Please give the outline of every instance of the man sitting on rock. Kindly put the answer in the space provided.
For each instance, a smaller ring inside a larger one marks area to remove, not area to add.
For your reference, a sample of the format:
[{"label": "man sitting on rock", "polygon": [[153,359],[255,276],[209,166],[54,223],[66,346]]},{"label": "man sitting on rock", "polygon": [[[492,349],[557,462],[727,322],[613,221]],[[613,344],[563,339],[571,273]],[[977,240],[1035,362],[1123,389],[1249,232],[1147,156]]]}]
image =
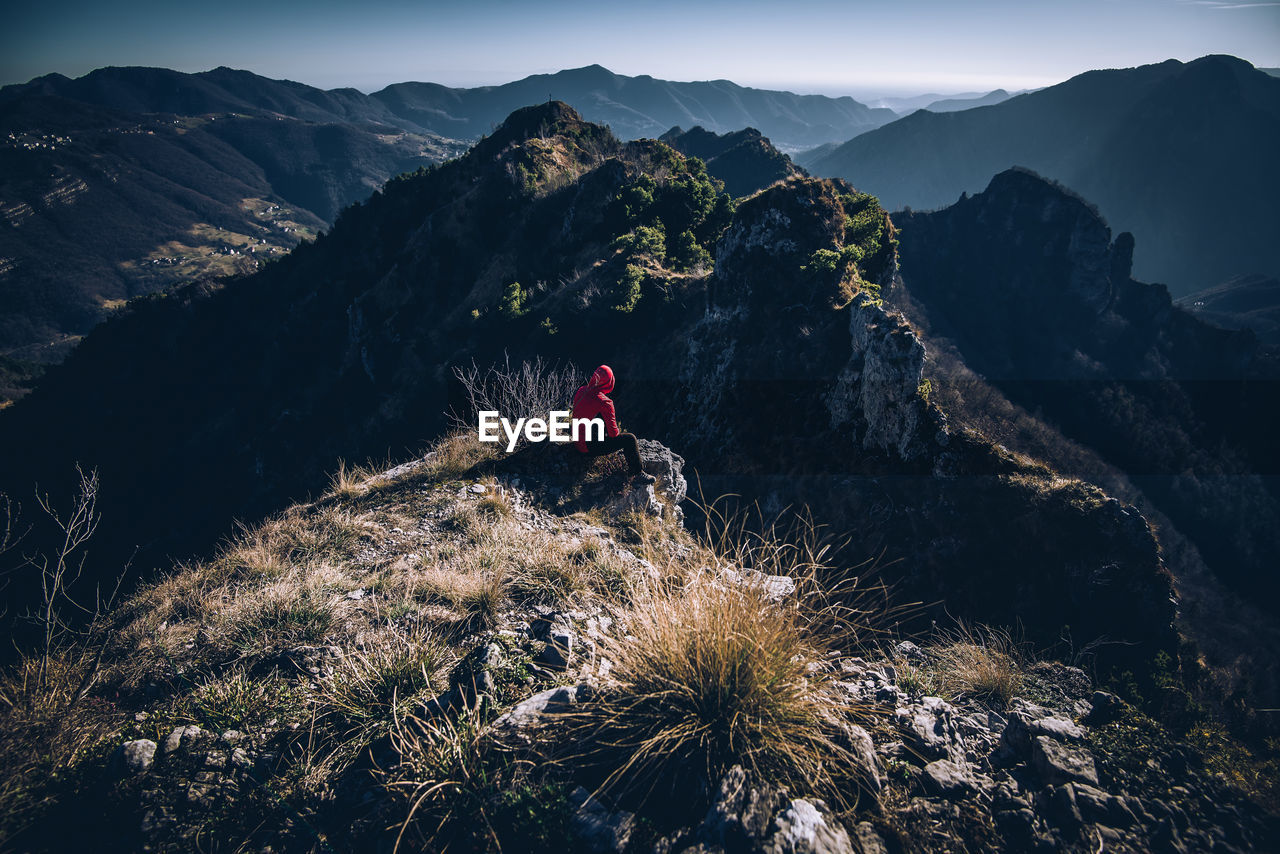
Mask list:
[{"label": "man sitting on rock", "polygon": [[586,419],[601,418],[605,426],[605,438],[588,442],[585,435],[579,435],[576,444],[578,451],[593,457],[620,451],[625,454],[631,479],[641,483],[654,483],[656,478],[642,470],[637,438],[633,434],[621,432],[617,424],[614,403],[607,395],[615,386],[614,374],[608,365],[600,365],[585,384],[574,393],[572,413],[572,419]]}]

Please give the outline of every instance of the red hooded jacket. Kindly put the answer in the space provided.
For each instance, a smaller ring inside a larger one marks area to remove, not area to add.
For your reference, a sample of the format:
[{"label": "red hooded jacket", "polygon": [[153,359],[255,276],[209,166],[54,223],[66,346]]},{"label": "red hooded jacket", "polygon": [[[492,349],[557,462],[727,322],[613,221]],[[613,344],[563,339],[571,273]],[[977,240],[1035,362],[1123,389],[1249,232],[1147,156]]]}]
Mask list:
[{"label": "red hooded jacket", "polygon": [[[601,364],[591,376],[587,383],[579,388],[574,394],[572,413],[572,419],[590,419],[598,417],[604,421],[606,437],[614,437],[620,433],[616,420],[614,403],[606,394],[614,389],[615,382],[613,372],[609,366]],[[587,431],[582,431],[576,443],[577,449],[585,454],[588,450],[584,437]]]}]

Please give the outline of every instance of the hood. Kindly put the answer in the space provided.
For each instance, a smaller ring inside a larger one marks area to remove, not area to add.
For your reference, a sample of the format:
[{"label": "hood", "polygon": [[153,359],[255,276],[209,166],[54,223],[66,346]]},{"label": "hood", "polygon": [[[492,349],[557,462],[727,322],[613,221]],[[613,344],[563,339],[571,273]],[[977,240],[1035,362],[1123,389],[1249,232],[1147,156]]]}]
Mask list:
[{"label": "hood", "polygon": [[606,394],[613,390],[615,383],[614,375],[611,368],[606,365],[600,365],[591,376],[587,384],[589,390],[602,392]]}]

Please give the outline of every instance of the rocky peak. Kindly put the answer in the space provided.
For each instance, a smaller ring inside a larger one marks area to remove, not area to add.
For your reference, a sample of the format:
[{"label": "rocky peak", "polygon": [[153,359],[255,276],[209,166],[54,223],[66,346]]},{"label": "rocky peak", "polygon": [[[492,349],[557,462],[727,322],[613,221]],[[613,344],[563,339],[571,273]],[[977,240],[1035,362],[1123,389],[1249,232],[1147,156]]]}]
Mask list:
[{"label": "rocky peak", "polygon": [[521,108],[513,112],[494,132],[479,143],[476,148],[481,153],[490,151],[499,152],[510,145],[519,143],[531,138],[579,132],[588,126],[577,111],[562,101],[551,100],[544,103]]},{"label": "rocky peak", "polygon": [[844,212],[837,197],[836,183],[815,179],[796,179],[767,189],[745,201],[739,206],[732,224],[717,245],[715,280],[708,300],[712,307],[722,308],[746,302],[762,307],[811,306],[824,300],[830,303],[836,296],[840,275],[834,269],[829,276],[804,276],[806,266],[816,250],[844,246]]},{"label": "rocky peak", "polygon": [[710,173],[724,182],[726,190],[735,197],[747,196],[777,181],[808,174],[794,164],[788,156],[777,150],[761,132],[751,127],[723,134],[717,134],[696,125],[687,132],[676,126],[663,135],[660,139],[686,155],[703,159]]}]

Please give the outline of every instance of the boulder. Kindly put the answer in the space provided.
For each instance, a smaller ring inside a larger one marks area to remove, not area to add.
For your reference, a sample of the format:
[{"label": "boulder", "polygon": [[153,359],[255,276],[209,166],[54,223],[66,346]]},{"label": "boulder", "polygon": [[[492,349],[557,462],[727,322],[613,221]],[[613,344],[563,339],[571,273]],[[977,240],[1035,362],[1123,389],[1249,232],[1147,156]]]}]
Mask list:
[{"label": "boulder", "polygon": [[146,772],[152,767],[158,746],[154,741],[147,739],[138,739],[124,743],[122,750],[122,757],[127,768],[136,773]]},{"label": "boulder", "polygon": [[1046,783],[1057,784],[1072,782],[1082,782],[1096,787],[1099,782],[1093,756],[1082,748],[1061,743],[1047,735],[1037,735],[1031,743],[1031,759],[1033,768]]},{"label": "boulder", "polygon": [[922,755],[929,759],[945,758],[962,762],[964,758],[964,748],[955,720],[954,709],[948,702],[936,697],[924,697],[917,703],[897,709],[896,714],[899,729]]},{"label": "boulder", "polygon": [[774,818],[775,831],[761,850],[766,854],[854,854],[848,833],[834,818],[823,802],[804,799],[795,799]]},{"label": "boulder", "polygon": [[929,762],[924,768],[920,780],[922,787],[927,794],[954,800],[960,800],[975,792],[974,784],[962,766],[945,759]]},{"label": "boulder", "polygon": [[493,725],[496,730],[521,731],[546,724],[556,715],[566,713],[578,705],[589,700],[593,695],[594,689],[585,683],[576,685],[551,688],[534,695],[521,702],[495,720]]},{"label": "boulder", "polygon": [[589,794],[585,788],[578,786],[570,795],[570,804],[575,809],[571,821],[574,834],[585,850],[594,854],[609,854],[626,851],[635,827],[635,814],[624,810],[611,811],[601,802]]},{"label": "boulder", "polygon": [[691,850],[755,851],[764,854],[854,854],[855,850],[848,834],[822,801],[813,799],[791,799],[783,788],[758,780],[739,766],[735,766],[722,778],[716,799],[701,824],[691,835],[699,845]]},{"label": "boulder", "polygon": [[1118,716],[1123,705],[1123,700],[1111,693],[1099,690],[1094,692],[1090,701],[1090,710],[1086,720],[1090,725],[1099,725],[1107,723],[1113,720]]}]

